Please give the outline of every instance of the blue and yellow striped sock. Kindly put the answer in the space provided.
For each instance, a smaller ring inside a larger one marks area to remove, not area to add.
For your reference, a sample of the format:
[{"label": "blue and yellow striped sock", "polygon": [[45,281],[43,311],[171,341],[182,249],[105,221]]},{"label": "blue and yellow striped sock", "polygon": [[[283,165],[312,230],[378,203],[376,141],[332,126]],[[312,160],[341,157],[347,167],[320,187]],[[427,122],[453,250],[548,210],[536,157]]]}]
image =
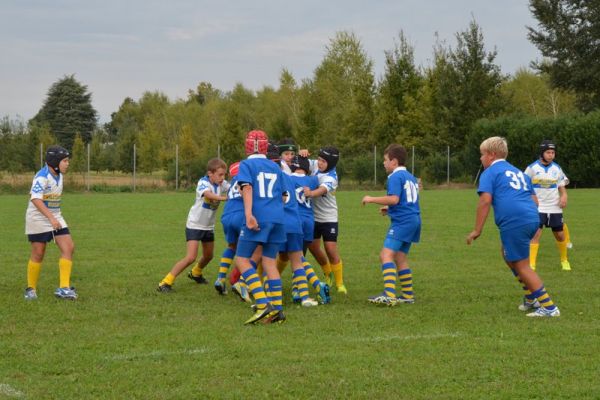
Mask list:
[{"label": "blue and yellow striped sock", "polygon": [[255,298],[257,309],[264,309],[269,302],[255,269],[251,267],[241,274],[245,281],[251,294]]},{"label": "blue and yellow striped sock", "polygon": [[235,251],[230,248],[226,248],[223,252],[220,261],[218,274],[217,279],[220,280],[225,280],[230,267],[233,261],[235,255]]},{"label": "blue and yellow striped sock", "polygon": [[282,295],[282,284],[281,279],[271,279],[267,281],[268,283],[267,295],[269,301],[275,310],[283,310]]},{"label": "blue and yellow striped sock", "polygon": [[551,299],[546,290],[543,284],[540,288],[532,292],[532,295],[538,300],[541,305],[541,306],[550,311],[556,309],[556,306]]},{"label": "blue and yellow striped sock", "polygon": [[302,264],[305,271],[308,282],[315,290],[320,290],[320,283],[321,283],[316,274],[313,268],[309,262],[303,257],[302,258]]},{"label": "blue and yellow striped sock", "polygon": [[533,302],[536,298],[536,297],[532,295],[532,293],[527,287],[521,279],[516,270],[515,270],[511,268],[511,271],[522,287],[525,293],[525,297],[529,302]]},{"label": "blue and yellow striped sock", "polygon": [[293,275],[292,280],[294,286],[295,286],[302,301],[308,298],[309,295],[307,278],[305,270],[302,268],[293,271]]},{"label": "blue and yellow striped sock", "polygon": [[384,295],[392,298],[396,298],[396,282],[397,278],[396,265],[392,262],[384,263],[381,267],[384,283]]},{"label": "blue and yellow striped sock", "polygon": [[413,287],[412,272],[410,268],[407,268],[402,270],[398,271],[398,278],[400,282],[401,288],[401,293],[404,298],[409,299],[414,299]]}]

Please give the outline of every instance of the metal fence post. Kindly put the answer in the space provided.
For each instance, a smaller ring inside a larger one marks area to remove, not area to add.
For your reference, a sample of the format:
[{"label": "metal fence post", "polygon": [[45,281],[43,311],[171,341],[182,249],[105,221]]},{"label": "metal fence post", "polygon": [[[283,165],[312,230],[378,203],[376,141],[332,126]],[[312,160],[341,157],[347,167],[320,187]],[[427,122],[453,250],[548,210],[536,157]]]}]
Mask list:
[{"label": "metal fence post", "polygon": [[136,190],[136,145],[134,142],[133,147],[133,192],[137,191]]},{"label": "metal fence post", "polygon": [[88,143],[87,146],[87,176],[86,174],[87,190],[89,193],[90,189],[90,143]]},{"label": "metal fence post", "polygon": [[447,146],[447,184],[449,188],[450,180],[450,146]]},{"label": "metal fence post", "polygon": [[374,185],[378,184],[377,183],[377,147],[378,146],[374,145]]},{"label": "metal fence post", "polygon": [[178,156],[178,146],[176,143],[175,151],[176,149],[175,168],[175,189],[178,190],[178,184],[179,172],[179,168],[178,161],[179,163]]}]

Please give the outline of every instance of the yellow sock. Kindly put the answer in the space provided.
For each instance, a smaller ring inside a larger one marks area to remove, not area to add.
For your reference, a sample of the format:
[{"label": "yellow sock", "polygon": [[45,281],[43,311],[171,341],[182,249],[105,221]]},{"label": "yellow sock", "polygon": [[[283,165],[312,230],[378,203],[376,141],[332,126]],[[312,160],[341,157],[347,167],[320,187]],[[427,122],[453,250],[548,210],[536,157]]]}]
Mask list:
[{"label": "yellow sock", "polygon": [[202,268],[199,266],[199,262],[197,262],[192,269],[191,272],[193,276],[198,277],[202,275]]},{"label": "yellow sock", "polygon": [[329,262],[325,263],[327,264],[321,265],[321,267],[322,269],[325,277],[329,277],[330,273],[332,272],[332,268]]},{"label": "yellow sock", "polygon": [[30,287],[36,289],[38,280],[39,278],[42,264],[40,263],[34,262],[31,260],[28,261],[27,272],[27,277],[28,287]]},{"label": "yellow sock", "polygon": [[59,265],[60,287],[63,288],[70,288],[70,279],[72,267],[72,261],[64,258],[59,258]]},{"label": "yellow sock", "polygon": [[561,262],[566,261],[567,261],[567,244],[568,242],[566,240],[561,242],[557,241],[556,240],[556,245],[559,251],[560,259]]},{"label": "yellow sock", "polygon": [[566,223],[563,223],[563,230],[565,238],[565,242],[568,244],[569,243],[571,243],[570,234],[568,227]]},{"label": "yellow sock", "polygon": [[173,285],[175,278],[175,276],[170,273],[168,273],[159,284],[167,284],[171,286]]},{"label": "yellow sock", "polygon": [[287,266],[288,262],[287,260],[283,260],[278,257],[277,258],[277,268],[280,274],[284,271]]},{"label": "yellow sock", "polygon": [[535,269],[536,267],[537,256],[539,248],[539,243],[530,243],[530,265],[532,269]]},{"label": "yellow sock", "polygon": [[343,266],[341,258],[340,261],[336,264],[331,265],[331,269],[334,274],[335,282],[337,287],[345,285],[344,284],[343,279]]}]

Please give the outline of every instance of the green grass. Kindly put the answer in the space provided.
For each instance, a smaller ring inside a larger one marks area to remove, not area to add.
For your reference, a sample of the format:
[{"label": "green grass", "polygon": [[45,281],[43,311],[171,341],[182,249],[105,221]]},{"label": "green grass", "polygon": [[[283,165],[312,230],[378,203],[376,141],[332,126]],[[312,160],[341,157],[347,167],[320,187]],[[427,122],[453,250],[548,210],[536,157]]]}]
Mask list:
[{"label": "green grass", "polygon": [[[333,293],[333,304],[307,310],[290,304],[289,289],[286,295],[288,322],[278,326],[242,326],[251,311],[233,296],[219,297],[211,286],[199,286],[181,274],[171,295],[157,293],[154,288],[185,250],[184,226],[193,193],[120,194],[65,194],[62,206],[76,245],[72,282],[81,296],[76,302],[58,301],[51,295],[58,282],[57,249],[49,246],[38,289],[39,301],[23,301],[29,245],[23,233],[27,195],[0,195],[0,269],[0,398],[88,399],[279,398],[309,399],[366,398],[414,398],[592,399],[600,397],[599,248],[600,227],[598,223],[597,190],[570,190],[567,217],[575,246],[569,257],[574,271],[562,273],[550,231],[543,233],[537,269],[563,315],[554,320],[530,320],[516,308],[521,298],[521,290],[501,260],[498,234],[491,215],[481,238],[468,247],[464,239],[473,226],[477,196],[473,190],[422,191],[423,230],[421,243],[412,247],[410,258],[418,303],[390,308],[373,307],[365,298],[382,290],[378,257],[388,220],[377,215],[376,206],[360,207],[361,192],[343,192],[338,195],[341,217],[340,251],[345,264],[346,298]],[[217,230],[216,254],[224,249],[220,225]],[[206,273],[212,283],[218,267],[215,259]],[[285,271],[284,286],[290,288],[290,271]]]}]

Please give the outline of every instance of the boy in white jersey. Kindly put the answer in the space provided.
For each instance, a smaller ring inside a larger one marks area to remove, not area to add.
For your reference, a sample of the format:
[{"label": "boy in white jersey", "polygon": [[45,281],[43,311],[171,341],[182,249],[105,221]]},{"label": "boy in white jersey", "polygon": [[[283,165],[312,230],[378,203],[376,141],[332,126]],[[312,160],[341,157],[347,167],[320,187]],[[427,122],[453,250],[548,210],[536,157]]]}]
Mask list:
[{"label": "boy in white jersey", "polygon": [[200,241],[202,244],[202,257],[189,274],[189,278],[200,284],[206,284],[207,280],[202,275],[202,269],[213,259],[214,243],[214,228],[217,210],[221,201],[227,201],[226,193],[229,188],[228,182],[224,180],[227,166],[222,160],[215,158],[209,161],[207,167],[207,175],[199,180],[196,191],[196,200],[189,212],[186,227],[187,252],[185,257],[177,262],[171,270],[159,284],[157,291],[162,292],[171,292],[174,281],[179,274],[196,260]]},{"label": "boy in white jersey", "polygon": [[[335,168],[339,159],[339,152],[337,148],[327,145],[319,150],[317,165],[318,170],[314,174],[319,178],[319,187],[313,191],[306,187],[303,194],[308,198],[313,198],[313,207],[315,224],[314,239],[309,247],[310,251],[322,268],[328,285],[332,284],[331,273],[334,277],[337,291],[343,294],[348,294],[343,279],[343,265],[337,248],[338,224],[338,212],[335,194],[338,184],[337,172]],[[300,155],[304,157],[308,156],[307,150],[301,150]],[[323,240],[324,252],[321,248],[321,236]]]},{"label": "boy in white jersey", "polygon": [[568,241],[565,236],[562,210],[567,206],[567,197],[566,186],[570,182],[559,165],[554,162],[556,154],[556,144],[550,140],[544,140],[540,145],[540,158],[526,168],[525,173],[531,178],[534,189],[539,202],[538,210],[540,221],[539,228],[530,244],[530,260],[532,269],[535,269],[541,234],[544,226],[551,228],[556,240],[556,245],[559,251],[562,270],[567,271],[571,270],[570,264],[567,258],[567,251]]},{"label": "boy in white jersey", "polygon": [[58,146],[51,146],[47,149],[45,157],[46,164],[34,177],[30,194],[30,200],[26,214],[26,233],[31,244],[31,253],[27,269],[27,278],[28,284],[24,296],[26,300],[37,300],[37,294],[36,290],[42,263],[45,253],[47,243],[54,240],[60,250],[59,267],[59,275],[60,281],[59,286],[54,293],[57,298],[74,300],[79,296],[70,285],[70,279],[74,246],[67,224],[62,216],[60,206],[63,187],[63,174],[67,172],[69,165],[69,153],[65,148]]}]

